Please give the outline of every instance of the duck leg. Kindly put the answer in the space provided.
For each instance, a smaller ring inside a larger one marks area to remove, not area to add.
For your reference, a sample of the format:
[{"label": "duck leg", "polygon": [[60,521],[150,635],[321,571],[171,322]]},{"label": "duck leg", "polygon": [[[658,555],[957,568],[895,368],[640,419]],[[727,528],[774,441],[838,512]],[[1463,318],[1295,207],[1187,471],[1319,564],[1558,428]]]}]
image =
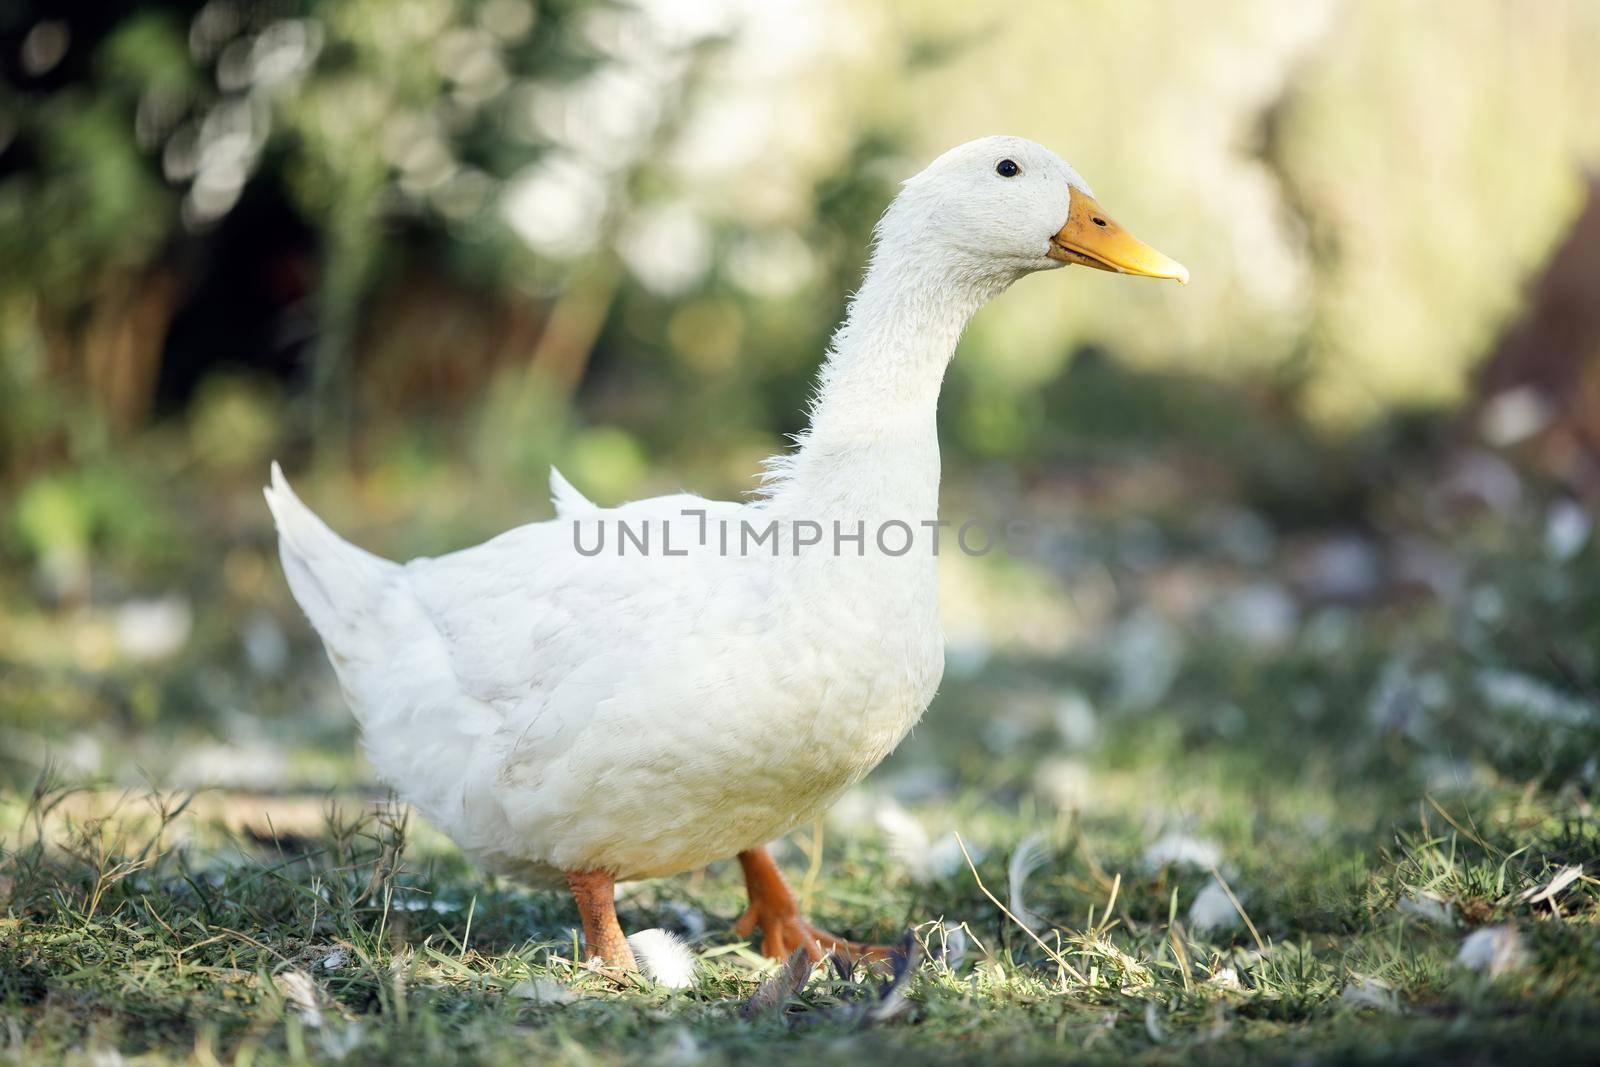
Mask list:
[{"label": "duck leg", "polygon": [[738,853],[738,858],[744,873],[750,904],[733,928],[738,936],[749,936],[758,928],[762,931],[761,952],[767,956],[784,960],[797,949],[803,947],[813,960],[820,960],[827,952],[838,951],[851,959],[881,959],[890,955],[889,947],[847,941],[815,926],[799,914],[798,904],[765,846]]},{"label": "duck leg", "polygon": [[637,970],[636,960],[621,929],[615,910],[613,875],[600,871],[566,872],[567,880],[582,919],[584,951],[590,957],[599,956],[608,967],[629,971]]}]

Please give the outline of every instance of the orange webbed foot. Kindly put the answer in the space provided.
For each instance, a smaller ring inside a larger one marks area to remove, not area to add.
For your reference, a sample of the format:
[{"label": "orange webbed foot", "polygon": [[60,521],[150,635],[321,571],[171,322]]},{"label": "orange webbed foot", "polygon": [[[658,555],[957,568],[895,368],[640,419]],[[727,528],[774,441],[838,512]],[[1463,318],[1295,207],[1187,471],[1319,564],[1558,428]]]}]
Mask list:
[{"label": "orange webbed foot", "polygon": [[835,951],[850,961],[860,960],[879,961],[887,959],[892,951],[891,947],[849,941],[816,926],[800,915],[797,902],[767,850],[763,847],[740,853],[738,857],[744,872],[750,904],[734,925],[736,935],[747,937],[760,930],[762,955],[785,960],[798,949],[804,949],[814,962]]}]

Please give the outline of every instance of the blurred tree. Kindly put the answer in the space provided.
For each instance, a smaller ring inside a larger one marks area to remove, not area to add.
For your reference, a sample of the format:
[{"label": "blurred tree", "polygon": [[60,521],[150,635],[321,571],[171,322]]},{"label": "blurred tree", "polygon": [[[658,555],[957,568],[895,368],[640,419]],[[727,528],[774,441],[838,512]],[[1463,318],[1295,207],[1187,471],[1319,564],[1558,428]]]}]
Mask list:
[{"label": "blurred tree", "polygon": [[1478,375],[1476,401],[1469,410],[1478,432],[1501,447],[1524,446],[1547,468],[1590,499],[1600,496],[1600,178],[1590,178],[1586,205],[1533,288],[1528,310],[1506,331]]},{"label": "blurred tree", "polygon": [[[728,140],[729,105],[775,99],[815,68],[821,37],[779,62],[744,42],[749,24],[722,6],[696,16],[610,0],[424,0],[270,4],[169,1],[130,8],[26,4],[5,13],[6,101],[10,127],[0,158],[0,245],[24,268],[3,278],[5,367],[33,397],[54,388],[68,401],[85,400],[80,421],[55,424],[75,454],[141,423],[159,395],[181,402],[209,368],[236,365],[304,378],[303,430],[327,446],[344,437],[371,400],[404,411],[408,389],[436,408],[441,392],[467,395],[501,372],[537,372],[514,389],[531,410],[559,409],[580,381],[624,289],[654,324],[607,335],[647,365],[661,348],[703,356],[670,341],[671,298],[716,285],[715,259],[727,252],[734,313],[742,320],[757,302],[801,295],[812,252],[785,267],[774,258],[795,250],[812,218],[811,185],[842,162],[858,165],[874,153],[848,154],[854,130],[831,131],[836,160],[785,174],[786,160]],[[805,236],[822,239],[852,277],[884,184],[875,176],[869,206]],[[842,292],[836,284],[797,338],[786,310],[778,343],[815,355]],[[765,381],[758,364],[746,364],[745,387]],[[792,407],[795,367],[781,368]]]},{"label": "blurred tree", "polygon": [[[219,402],[205,380],[226,370],[230,412],[250,397],[273,408],[261,449],[362,442],[367,466],[465,461],[482,477],[523,488],[561,451],[606,495],[640,492],[657,462],[733,490],[797,420],[819,353],[861,268],[872,222],[900,180],[948,143],[999,129],[1040,137],[1081,165],[1115,213],[1196,268],[1185,293],[1082,274],[1026,282],[968,333],[944,414],[954,458],[1039,456],[1054,410],[1043,400],[1077,352],[1103,350],[1122,363],[1232,375],[1283,415],[1348,424],[1398,403],[1451,401],[1576,206],[1577,162],[1595,150],[1596,8],[1566,0],[1524,14],[1506,0],[1472,0],[1441,30],[1428,5],[1242,2],[1223,11],[1179,8],[1153,0],[1106,6],[1024,0],[1001,15],[954,0],[683,5],[656,0],[163,0],[134,6],[19,0],[0,9],[0,256],[0,474],[14,491],[48,469],[120,456],[153,415]],[[285,381],[284,402],[238,376]],[[1517,207],[1510,226],[1485,228],[1508,201]],[[1072,39],[1079,62],[1055,62],[1061,40]]]}]

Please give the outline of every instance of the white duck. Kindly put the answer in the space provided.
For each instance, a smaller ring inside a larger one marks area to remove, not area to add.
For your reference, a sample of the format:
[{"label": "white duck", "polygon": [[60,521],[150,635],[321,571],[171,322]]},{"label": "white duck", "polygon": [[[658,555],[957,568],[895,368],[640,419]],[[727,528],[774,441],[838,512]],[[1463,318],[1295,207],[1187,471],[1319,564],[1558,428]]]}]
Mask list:
[{"label": "white duck", "polygon": [[344,542],[298,500],[275,464],[266,497],[279,530],[281,557],[294,595],[323,639],[374,766],[384,779],[486,867],[537,884],[568,884],[581,912],[587,951],[618,968],[635,964],[614,912],[614,881],[665,876],[737,854],[751,901],[736,929],[743,936],[760,927],[766,954],[851,946],[804,920],[764,844],[811,820],[894,749],[929,704],[944,670],[934,541],[940,468],[934,415],[943,375],[966,322],[983,305],[1025,274],[1071,264],[1186,282],[1186,268],[1128,235],[1105,215],[1078,174],[1054,153],[1026,139],[996,136],[953,148],[908,182],[878,224],[872,263],[822,366],[808,430],[793,453],[772,460],[759,498],[736,504],[679,494],[602,509],[551,472],[557,519],[519,527],[475,548],[398,565]]}]

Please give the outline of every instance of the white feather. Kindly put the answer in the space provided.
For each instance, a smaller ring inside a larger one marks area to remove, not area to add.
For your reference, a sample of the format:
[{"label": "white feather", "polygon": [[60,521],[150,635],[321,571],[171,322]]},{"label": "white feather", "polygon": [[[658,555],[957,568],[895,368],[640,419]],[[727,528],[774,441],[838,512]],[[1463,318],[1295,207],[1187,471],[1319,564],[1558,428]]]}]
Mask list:
[{"label": "white feather", "polygon": [[1200,934],[1216,931],[1230,930],[1240,925],[1240,916],[1228,894],[1215,878],[1210,878],[1195,897],[1188,914],[1190,928]]},{"label": "white feather", "polygon": [[682,939],[663,929],[648,929],[631,934],[627,939],[642,974],[668,989],[685,989],[694,985],[697,962],[693,953]]},{"label": "white feather", "polygon": [[1389,1013],[1397,1012],[1400,1007],[1397,994],[1390,984],[1378,978],[1353,973],[1340,995],[1341,1002],[1355,1008],[1370,1008]]},{"label": "white feather", "polygon": [[875,812],[875,820],[880,831],[885,835],[891,855],[903,865],[914,867],[920,865],[931,843],[926,831],[918,820],[893,800],[886,798]]},{"label": "white feather", "polygon": [[571,988],[552,977],[542,976],[535,977],[517,982],[508,991],[509,996],[549,1004],[566,1004],[578,999],[578,994]]},{"label": "white feather", "polygon": [[1456,915],[1452,904],[1437,894],[1420,890],[1399,900],[1395,906],[1398,912],[1432,924],[1448,927],[1456,925]]},{"label": "white feather", "polygon": [[1147,870],[1154,871],[1167,866],[1187,866],[1209,871],[1220,863],[1222,855],[1220,847],[1212,841],[1177,832],[1167,834],[1148,847],[1144,854],[1144,862]]},{"label": "white feather", "polygon": [[1047,858],[1042,836],[1037,834],[1024,839],[1013,852],[1008,865],[1008,903],[1012,914],[1031,930],[1036,930],[1047,923],[1047,918],[1027,907],[1025,894],[1027,879],[1044,864]]},{"label": "white feather", "polygon": [[274,976],[273,981],[285,1002],[285,1006],[296,1014],[303,1026],[310,1028],[319,1028],[323,1020],[320,1003],[322,999],[321,991],[312,978],[304,971],[295,969],[282,972]]},{"label": "white feather", "polygon": [[1457,959],[1458,964],[1495,978],[1523,968],[1528,960],[1528,952],[1521,936],[1514,926],[1497,925],[1476,929],[1464,939],[1459,949]]},{"label": "white feather", "polygon": [[1207,978],[1207,982],[1223,989],[1238,991],[1243,988],[1236,970],[1230,966],[1222,966],[1213,971]]},{"label": "white feather", "polygon": [[931,838],[918,819],[891,799],[885,799],[875,813],[877,825],[886,837],[890,853],[913,880],[921,885],[936,882],[955,874],[965,863],[956,834],[948,832],[936,840]]}]

